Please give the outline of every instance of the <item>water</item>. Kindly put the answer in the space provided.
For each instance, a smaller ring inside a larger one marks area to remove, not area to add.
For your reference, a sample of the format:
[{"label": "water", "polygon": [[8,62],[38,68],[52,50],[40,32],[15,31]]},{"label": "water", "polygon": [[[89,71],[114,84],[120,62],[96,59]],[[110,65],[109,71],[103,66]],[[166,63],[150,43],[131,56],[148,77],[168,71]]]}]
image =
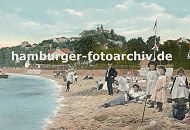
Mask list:
[{"label": "water", "polygon": [[57,85],[56,83],[50,80],[40,77],[32,76],[10,75],[11,76],[7,79],[0,79],[0,130],[41,130],[46,122],[49,116],[52,116],[53,112],[57,106],[56,101],[57,97],[56,96],[56,89],[55,85]]}]

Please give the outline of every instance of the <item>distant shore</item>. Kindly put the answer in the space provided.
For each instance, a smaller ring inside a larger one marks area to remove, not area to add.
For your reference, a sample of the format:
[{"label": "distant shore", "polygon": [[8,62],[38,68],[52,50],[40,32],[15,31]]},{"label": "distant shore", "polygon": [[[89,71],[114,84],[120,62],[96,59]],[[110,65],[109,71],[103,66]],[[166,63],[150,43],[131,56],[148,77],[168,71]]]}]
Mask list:
[{"label": "distant shore", "polygon": [[[79,74],[79,80],[75,84],[71,85],[71,92],[67,93],[65,91],[65,87],[64,83],[62,79],[54,78],[53,75],[53,71],[47,72],[42,72],[41,76],[54,80],[61,85],[59,93],[59,96],[64,96],[64,100],[60,100],[59,105],[59,109],[56,113],[54,117],[50,118],[48,125],[43,130],[163,130],[190,129],[190,127],[186,124],[181,124],[180,122],[173,120],[170,116],[171,108],[171,104],[167,104],[164,108],[164,112],[159,113],[154,109],[150,109],[146,108],[145,117],[145,121],[141,123],[142,112],[144,104],[136,104],[132,103],[130,104],[117,106],[109,108],[102,108],[101,105],[110,99],[118,95],[111,96],[107,96],[107,91],[96,91],[95,85],[95,81],[100,78],[104,81],[104,76],[97,76],[92,80],[82,80],[84,74]],[[5,71],[3,72],[8,72],[12,71],[12,73],[20,72],[20,74],[26,74],[27,70],[14,70]],[[146,87],[143,83],[140,87]],[[188,78],[190,78],[190,73],[188,73]],[[93,71],[90,72],[93,73]]]}]

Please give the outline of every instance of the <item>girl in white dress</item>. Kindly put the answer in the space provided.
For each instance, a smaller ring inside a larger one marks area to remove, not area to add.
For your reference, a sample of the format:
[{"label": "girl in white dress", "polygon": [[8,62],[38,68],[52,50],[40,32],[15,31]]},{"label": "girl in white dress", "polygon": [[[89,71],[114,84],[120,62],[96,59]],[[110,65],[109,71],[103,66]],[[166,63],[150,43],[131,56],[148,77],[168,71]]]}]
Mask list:
[{"label": "girl in white dress", "polygon": [[149,71],[147,75],[147,83],[146,94],[149,98],[152,94],[153,92],[153,88],[154,89],[159,76],[157,71],[156,68],[157,64],[155,62],[151,61],[150,61],[148,65],[149,69]]},{"label": "girl in white dress", "polygon": [[182,102],[185,103],[185,100],[186,102],[189,96],[189,91],[187,87],[188,87],[188,83],[187,78],[185,75],[184,69],[183,68],[179,68],[177,71],[177,75],[174,79],[173,85],[172,85],[170,93],[171,93],[172,98],[176,103],[180,103],[181,104]]}]

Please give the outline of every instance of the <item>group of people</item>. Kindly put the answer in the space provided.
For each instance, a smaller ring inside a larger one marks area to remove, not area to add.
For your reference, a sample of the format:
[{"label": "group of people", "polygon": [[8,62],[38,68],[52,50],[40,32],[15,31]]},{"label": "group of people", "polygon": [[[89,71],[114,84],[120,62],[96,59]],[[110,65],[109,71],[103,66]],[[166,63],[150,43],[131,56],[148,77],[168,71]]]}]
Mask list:
[{"label": "group of people", "polygon": [[[181,120],[185,118],[185,114],[187,113],[187,107],[186,103],[189,102],[189,108],[190,106],[190,90],[185,72],[184,68],[179,68],[176,75],[170,79],[172,79],[172,82],[170,82],[171,87],[168,88],[166,73],[166,67],[162,66],[157,67],[157,64],[153,61],[149,61],[148,66],[149,70],[147,74],[147,81],[146,90],[147,91],[143,92],[138,84],[137,77],[135,74],[135,80],[133,80],[135,84],[130,87],[130,79],[124,75],[120,76],[117,80],[117,93],[121,92],[121,94],[115,98],[109,101],[102,105],[104,107],[108,107],[118,105],[125,104],[129,102],[137,102],[142,101],[147,98],[147,102],[151,105],[147,108],[154,108],[158,109],[158,113],[163,111],[163,104],[164,104],[170,99],[173,102],[172,107],[172,117]],[[112,67],[112,63],[110,61],[108,64],[108,68],[105,75],[105,80],[107,85],[108,93],[109,95],[113,95],[113,87],[112,85],[115,80],[115,78],[117,75],[117,71]],[[169,89],[170,95],[167,95],[167,90]],[[103,86],[103,84],[101,81],[101,86]],[[171,96],[171,98],[168,98],[168,96]]]},{"label": "group of people", "polygon": [[[189,108],[190,106],[190,89],[188,83],[187,78],[185,75],[185,71],[182,67],[177,70],[177,75],[171,78],[173,80],[168,84],[170,84],[170,88],[168,87],[166,73],[166,67],[162,66],[157,67],[157,64],[153,61],[149,61],[148,66],[149,70],[147,74],[147,80],[146,88],[145,92],[140,88],[138,80],[137,75],[134,75],[133,81],[131,85],[130,80],[130,78],[125,76],[126,75],[117,76],[118,72],[117,74],[116,68],[112,67],[112,62],[108,62],[108,67],[105,74],[105,79],[108,92],[108,95],[112,96],[114,94],[113,89],[113,83],[116,82],[117,84],[117,89],[116,94],[118,94],[118,96],[107,102],[102,105],[104,107],[109,107],[117,105],[125,104],[131,102],[137,102],[142,103],[142,102],[145,98],[149,104],[148,108],[154,108],[158,109],[158,113],[163,111],[163,104],[166,103],[169,98],[167,98],[167,91],[165,90],[170,89],[171,101],[173,101],[172,108],[172,116],[177,119],[181,120],[185,118],[185,113],[186,113],[185,109],[187,108],[186,103],[189,102]],[[73,70],[69,70],[68,74],[67,75],[67,87],[66,92],[69,92],[70,86],[70,84],[72,84],[77,81],[78,76]],[[100,80],[96,82],[97,86],[97,90],[101,90],[104,86],[102,81],[100,78]],[[89,79],[90,75],[88,75],[83,79]]]},{"label": "group of people", "polygon": [[167,102],[166,101],[166,85],[167,87],[166,81],[166,77],[165,72],[166,74],[166,68],[164,66],[160,66],[158,69],[158,73],[157,71],[157,67],[156,63],[152,61],[153,62],[149,62],[148,67],[149,67],[149,71],[147,75],[147,87],[146,92],[147,98],[151,99],[150,100],[150,104],[149,108],[154,108],[155,103],[158,106],[155,108],[158,108],[158,112],[164,111],[163,110],[163,103]]},{"label": "group of people", "polygon": [[[107,84],[108,94],[109,95],[113,95],[113,86],[112,86],[114,81],[117,81],[117,91],[116,93],[120,95],[116,97],[102,105],[102,106],[107,108],[112,106],[125,104],[131,102],[142,102],[144,99],[146,95],[145,96],[145,92],[143,92],[138,84],[135,84],[130,87],[130,78],[123,75],[119,76],[117,80],[115,80],[115,78],[117,75],[117,71],[112,66],[112,62],[109,62],[108,64],[108,68],[105,75],[105,80]],[[137,83],[137,78],[135,74],[135,83]]]},{"label": "group of people", "polygon": [[[167,101],[166,91],[167,89],[166,78],[165,74],[166,72],[166,68],[162,66],[158,67],[158,73],[157,70],[157,66],[155,62],[149,62],[148,66],[150,70],[149,71],[147,77],[147,82],[148,80],[146,92],[148,99],[149,97],[150,104],[149,108],[154,108],[155,103],[156,105],[156,109],[157,107],[159,112],[163,111],[163,103],[166,103]],[[179,119],[183,119],[185,116],[185,114],[186,102],[190,101],[189,92],[189,90],[187,78],[185,75],[185,71],[182,67],[177,70],[177,74],[173,79],[170,90],[171,99],[174,103],[172,106],[172,116],[175,118]],[[183,111],[185,113],[178,114],[178,111],[182,112]],[[183,108],[179,110],[178,109],[178,108]]]}]

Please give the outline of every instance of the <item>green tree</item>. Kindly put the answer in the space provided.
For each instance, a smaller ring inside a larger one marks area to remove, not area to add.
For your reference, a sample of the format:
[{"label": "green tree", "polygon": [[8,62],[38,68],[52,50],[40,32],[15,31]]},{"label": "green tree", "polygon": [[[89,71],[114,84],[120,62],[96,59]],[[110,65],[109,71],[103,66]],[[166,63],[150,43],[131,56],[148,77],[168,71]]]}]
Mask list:
[{"label": "green tree", "polygon": [[[155,43],[155,36],[151,36],[147,39],[146,44],[147,42],[147,47],[150,53],[151,53],[151,49],[154,47]],[[160,43],[160,37],[158,35],[156,38],[156,43],[158,47]]]}]

